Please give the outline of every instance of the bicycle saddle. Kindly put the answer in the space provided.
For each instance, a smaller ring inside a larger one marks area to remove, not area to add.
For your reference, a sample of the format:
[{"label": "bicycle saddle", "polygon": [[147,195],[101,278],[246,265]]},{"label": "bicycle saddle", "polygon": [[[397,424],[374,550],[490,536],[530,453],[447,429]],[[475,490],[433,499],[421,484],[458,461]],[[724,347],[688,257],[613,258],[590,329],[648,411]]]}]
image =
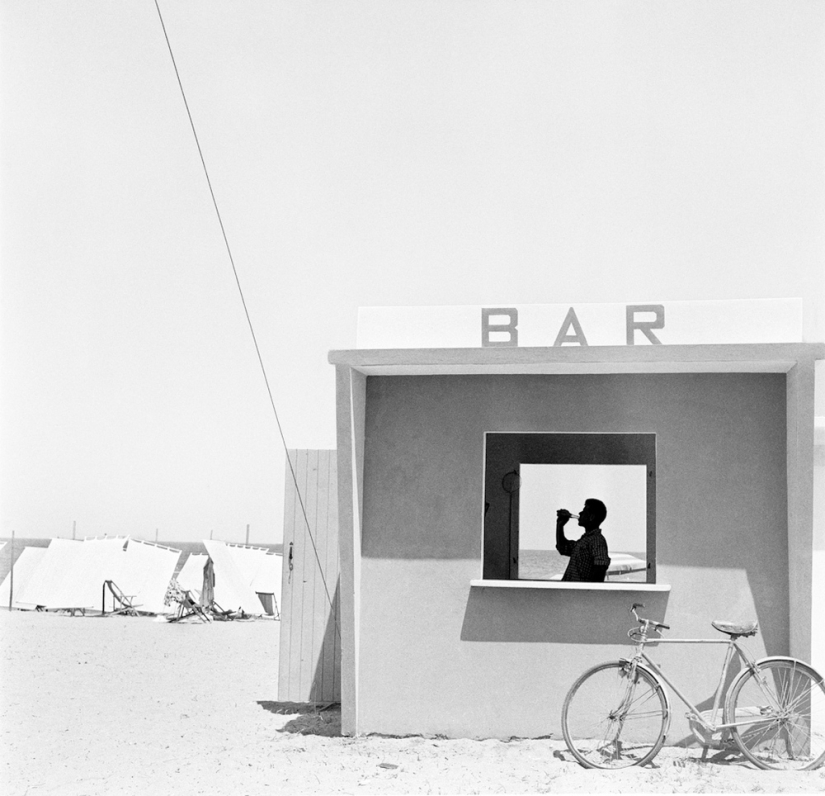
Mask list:
[{"label": "bicycle saddle", "polygon": [[758,628],[758,622],[754,621],[753,622],[737,623],[718,620],[713,620],[711,624],[716,629],[733,637],[745,636],[746,637],[756,635]]}]

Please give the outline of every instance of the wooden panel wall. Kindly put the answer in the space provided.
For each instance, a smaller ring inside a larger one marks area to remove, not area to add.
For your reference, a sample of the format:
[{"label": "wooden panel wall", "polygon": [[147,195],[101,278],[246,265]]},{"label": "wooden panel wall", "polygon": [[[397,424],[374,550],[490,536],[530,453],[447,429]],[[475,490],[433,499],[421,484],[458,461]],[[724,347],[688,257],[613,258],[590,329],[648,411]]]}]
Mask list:
[{"label": "wooden panel wall", "polygon": [[283,541],[283,574],[279,662],[278,701],[303,703],[340,702],[341,682],[337,476],[336,450],[290,450],[288,454],[296,477],[294,481],[288,461],[286,471]]}]

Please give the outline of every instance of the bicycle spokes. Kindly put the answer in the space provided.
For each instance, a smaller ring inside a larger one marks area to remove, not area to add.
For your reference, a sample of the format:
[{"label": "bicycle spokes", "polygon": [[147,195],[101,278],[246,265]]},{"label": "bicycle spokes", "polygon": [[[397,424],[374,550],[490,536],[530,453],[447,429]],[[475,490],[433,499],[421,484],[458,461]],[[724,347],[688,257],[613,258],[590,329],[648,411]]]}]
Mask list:
[{"label": "bicycle spokes", "polygon": [[563,728],[568,745],[575,756],[585,767],[618,768],[641,764],[652,758],[661,746],[668,716],[666,700],[658,683],[646,672],[637,669],[631,677],[621,662],[601,665],[587,672],[574,686],[567,698],[563,712]]},{"label": "bicycle spokes", "polygon": [[735,687],[729,698],[729,721],[737,724],[733,732],[734,738],[745,755],[762,768],[793,769],[814,768],[825,759],[825,687],[821,678],[810,667],[797,661],[784,659],[762,661],[755,671],[749,672]]}]

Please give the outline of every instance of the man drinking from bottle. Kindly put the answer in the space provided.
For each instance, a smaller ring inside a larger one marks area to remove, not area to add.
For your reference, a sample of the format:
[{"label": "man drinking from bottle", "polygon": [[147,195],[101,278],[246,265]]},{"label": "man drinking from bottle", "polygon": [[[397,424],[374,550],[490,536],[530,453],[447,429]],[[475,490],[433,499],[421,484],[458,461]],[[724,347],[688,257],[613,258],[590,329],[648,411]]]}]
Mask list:
[{"label": "man drinking from bottle", "polygon": [[557,510],[556,535],[556,548],[559,553],[570,558],[561,581],[594,582],[603,582],[611,560],[608,554],[608,545],[602,534],[600,526],[606,517],[607,512],[605,504],[597,499],[591,498],[586,500],[583,508],[578,516],[578,525],[584,528],[584,534],[577,540],[570,540],[565,537],[564,526],[574,516],[566,509]]}]

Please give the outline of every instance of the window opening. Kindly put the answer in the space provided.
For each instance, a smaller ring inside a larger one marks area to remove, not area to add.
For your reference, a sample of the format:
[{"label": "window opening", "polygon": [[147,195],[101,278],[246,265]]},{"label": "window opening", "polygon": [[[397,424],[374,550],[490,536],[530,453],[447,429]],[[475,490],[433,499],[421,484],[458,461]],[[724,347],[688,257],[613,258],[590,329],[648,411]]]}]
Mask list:
[{"label": "window opening", "polygon": [[[607,517],[601,525],[611,560],[605,582],[656,582],[656,439],[654,433],[607,433],[489,432],[485,434],[483,565],[483,579],[559,580],[570,558],[556,553],[556,510],[562,507],[577,515],[588,498],[599,498],[607,507]],[[564,528],[567,540],[578,540],[585,530],[572,518]]]},{"label": "window opening", "polygon": [[[647,534],[646,511],[647,469],[645,465],[547,464],[522,464],[520,468],[519,528],[518,541],[518,578],[526,580],[560,580],[570,559],[556,552],[555,525],[556,511],[562,507],[578,515],[586,499],[595,497],[603,501],[609,510],[601,528],[608,545],[611,562],[606,578],[608,582],[645,582],[647,578]],[[584,531],[573,518],[564,527],[567,539],[578,539]]]}]

